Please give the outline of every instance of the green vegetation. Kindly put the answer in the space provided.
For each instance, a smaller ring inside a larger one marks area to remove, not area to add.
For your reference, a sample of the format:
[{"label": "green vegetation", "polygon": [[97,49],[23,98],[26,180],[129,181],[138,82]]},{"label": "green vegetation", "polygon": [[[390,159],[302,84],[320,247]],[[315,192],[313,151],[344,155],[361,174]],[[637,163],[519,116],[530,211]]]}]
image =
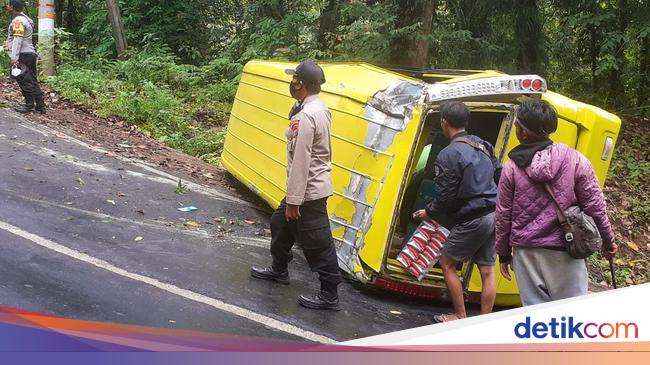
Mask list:
[{"label": "green vegetation", "polygon": [[650,185],[650,151],[647,146],[650,146],[650,136],[643,133],[637,133],[645,129],[639,128],[635,131],[623,132],[620,140],[618,144],[615,157],[610,168],[610,175],[615,176],[616,182],[621,185],[625,191],[632,191],[636,193],[622,198],[620,202],[622,206],[618,213],[622,215],[622,218],[629,218],[636,225],[642,227],[650,224],[650,191],[648,188]]},{"label": "green vegetation", "polygon": [[50,85],[67,99],[83,106],[97,110],[98,115],[118,117],[138,126],[148,135],[168,145],[210,162],[218,162],[224,138],[222,127],[226,125],[229,112],[242,66],[225,59],[215,59],[201,66],[179,64],[177,57],[172,54],[166,46],[154,43],[154,46],[146,46],[141,50],[132,50],[126,60],[114,60],[88,59],[83,62],[63,64],[59,68],[57,76],[50,79]]},{"label": "green vegetation", "polygon": [[[293,60],[312,58],[327,61],[357,60],[381,64],[394,64],[430,68],[496,69],[511,73],[537,73],[545,76],[554,90],[615,112],[642,114],[650,112],[650,95],[645,88],[650,78],[650,17],[647,0],[514,0],[510,1],[476,0],[226,0],[217,2],[204,0],[121,0],[120,5],[130,50],[125,59],[117,60],[104,0],[70,0],[57,2],[58,37],[57,42],[58,75],[51,80],[52,87],[68,99],[98,110],[101,115],[118,117],[137,125],[148,134],[171,146],[213,162],[219,154],[221,130],[227,122],[229,109],[243,64],[254,58],[277,58]],[[647,218],[647,210],[636,210],[633,214]],[[27,12],[35,19],[37,8],[31,6]]]},{"label": "green vegetation", "polygon": [[188,192],[190,190],[186,187],[188,186],[185,184],[179,179],[178,183],[175,189],[175,193],[178,194],[184,194]]}]

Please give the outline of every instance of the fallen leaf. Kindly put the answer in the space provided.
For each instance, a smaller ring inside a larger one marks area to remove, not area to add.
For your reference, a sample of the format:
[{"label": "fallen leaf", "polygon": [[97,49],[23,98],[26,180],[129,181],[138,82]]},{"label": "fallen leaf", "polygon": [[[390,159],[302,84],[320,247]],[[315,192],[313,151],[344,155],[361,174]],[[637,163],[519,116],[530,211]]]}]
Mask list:
[{"label": "fallen leaf", "polygon": [[626,243],[628,247],[636,252],[639,252],[639,248],[637,244],[633,242],[630,241],[626,242]]},{"label": "fallen leaf", "polygon": [[114,200],[106,200],[107,203],[114,205],[116,204]]},{"label": "fallen leaf", "polygon": [[85,185],[85,182],[81,177],[77,177],[76,180],[77,183],[81,185]]},{"label": "fallen leaf", "polygon": [[127,197],[128,195],[128,194],[121,192],[117,192],[114,194],[118,197]]},{"label": "fallen leaf", "polygon": [[145,214],[143,210],[141,209],[136,211],[142,215],[144,215]]},{"label": "fallen leaf", "polygon": [[139,241],[143,240],[143,237],[139,236],[135,238],[135,241]]},{"label": "fallen leaf", "polygon": [[199,228],[200,226],[200,224],[194,221],[188,221],[184,223],[185,226],[195,228]]},{"label": "fallen leaf", "polygon": [[243,221],[245,222],[245,223],[250,225],[255,224],[256,224],[256,221],[252,220],[249,220],[247,219]]},{"label": "fallen leaf", "polygon": [[34,169],[29,167],[25,168],[24,169],[24,170],[29,171],[34,171]]},{"label": "fallen leaf", "polygon": [[396,310],[391,310],[390,313],[396,315],[401,315],[402,313],[400,311]]}]

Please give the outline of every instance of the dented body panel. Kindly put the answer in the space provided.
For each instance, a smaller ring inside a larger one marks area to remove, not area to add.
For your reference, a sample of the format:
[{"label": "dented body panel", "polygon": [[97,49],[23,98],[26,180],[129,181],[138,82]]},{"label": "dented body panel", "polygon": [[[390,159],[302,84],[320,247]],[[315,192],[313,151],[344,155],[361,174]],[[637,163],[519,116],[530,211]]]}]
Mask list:
[{"label": "dented body panel", "polygon": [[[427,100],[440,93],[441,87],[363,63],[322,64],[327,80],[322,89],[321,98],[332,112],[332,179],[334,194],[328,201],[330,221],[341,268],[360,281],[374,282],[378,277],[385,276],[390,264],[387,254],[406,184],[424,147],[421,137],[425,116],[437,101]],[[293,63],[251,61],[245,67],[232,109],[221,161],[226,169],[274,208],[278,206],[286,191],[286,140],[284,132],[288,124],[287,114],[294,102],[287,91],[290,79],[283,69],[296,67]],[[553,138],[580,150],[591,159],[603,184],[611,156],[605,161],[599,161],[602,149],[601,140],[606,137],[616,138],[620,124],[618,118],[601,110],[550,92],[542,96],[557,107],[561,119],[559,131]],[[499,304],[517,304],[517,286],[498,277],[498,292],[502,297]],[[517,142],[510,124],[505,123],[500,134],[501,146],[496,146],[498,155],[504,156]],[[505,75],[492,71],[445,80],[445,84],[491,77],[496,79]],[[479,274],[469,276],[468,291],[480,292]],[[439,285],[430,283],[419,284],[412,280],[417,285]]]}]

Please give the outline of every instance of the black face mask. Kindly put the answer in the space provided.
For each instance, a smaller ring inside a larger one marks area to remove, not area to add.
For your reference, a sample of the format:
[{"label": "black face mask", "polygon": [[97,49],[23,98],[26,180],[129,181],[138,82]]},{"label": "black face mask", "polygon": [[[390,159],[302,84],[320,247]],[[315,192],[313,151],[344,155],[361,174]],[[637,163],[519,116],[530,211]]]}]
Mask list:
[{"label": "black face mask", "polygon": [[290,82],[289,89],[291,96],[295,98],[295,96],[297,92],[296,86],[294,82]]}]

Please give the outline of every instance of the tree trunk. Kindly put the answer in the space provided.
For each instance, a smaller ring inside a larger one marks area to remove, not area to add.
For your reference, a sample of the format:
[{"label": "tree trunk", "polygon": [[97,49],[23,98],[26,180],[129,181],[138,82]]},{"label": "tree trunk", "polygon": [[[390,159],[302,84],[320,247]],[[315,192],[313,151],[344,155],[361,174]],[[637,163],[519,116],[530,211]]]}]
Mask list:
[{"label": "tree trunk", "polygon": [[628,10],[628,4],[627,0],[618,0],[618,7],[619,29],[621,37],[616,43],[614,50],[613,56],[615,59],[616,66],[611,68],[608,74],[608,102],[615,108],[620,108],[623,104],[625,93],[624,84],[623,84],[621,75],[625,67],[625,43],[623,38],[626,32],[629,23]]},{"label": "tree trunk", "polygon": [[320,17],[320,23],[318,35],[317,39],[320,46],[323,50],[329,49],[329,44],[327,40],[328,35],[334,33],[336,30],[338,17],[339,5],[340,0],[329,0],[326,7]]},{"label": "tree trunk", "polygon": [[113,32],[113,36],[115,41],[118,57],[122,58],[125,54],[128,45],[127,44],[125,33],[120,13],[119,4],[117,0],[106,0],[107,4],[109,20],[111,24]]},{"label": "tree trunk", "polygon": [[54,37],[56,17],[56,9],[54,0],[40,0],[39,4],[38,23],[39,21],[38,38],[38,44],[40,52],[40,68],[42,73],[47,76],[53,76],[55,73],[55,64],[54,55],[55,39]]},{"label": "tree trunk", "polygon": [[517,46],[517,70],[521,73],[543,73],[541,58],[543,43],[543,23],[538,5],[536,0],[516,0],[514,8],[514,34]]},{"label": "tree trunk", "polygon": [[598,64],[598,56],[600,51],[598,42],[597,41],[597,34],[595,26],[591,25],[589,26],[590,42],[590,54],[591,74],[591,78],[593,90],[598,90],[598,82],[596,73]]},{"label": "tree trunk", "polygon": [[55,23],[57,27],[59,27],[63,26],[63,22],[64,4],[64,0],[55,0],[55,12],[56,16]]},{"label": "tree trunk", "polygon": [[[639,81],[637,97],[637,107],[648,107],[650,103],[649,94],[647,90],[650,79],[650,35],[645,35],[641,41],[639,73]],[[642,109],[642,114],[648,115],[650,113],[650,109]]]},{"label": "tree trunk", "polygon": [[78,23],[77,14],[78,10],[74,0],[68,0],[67,3],[65,15],[64,17],[65,21],[65,28],[70,32],[76,32],[78,29]]},{"label": "tree trunk", "polygon": [[415,43],[415,55],[413,59],[412,66],[422,68],[428,67],[430,63],[429,61],[430,39],[436,5],[436,0],[422,0],[421,25],[419,33]]}]

